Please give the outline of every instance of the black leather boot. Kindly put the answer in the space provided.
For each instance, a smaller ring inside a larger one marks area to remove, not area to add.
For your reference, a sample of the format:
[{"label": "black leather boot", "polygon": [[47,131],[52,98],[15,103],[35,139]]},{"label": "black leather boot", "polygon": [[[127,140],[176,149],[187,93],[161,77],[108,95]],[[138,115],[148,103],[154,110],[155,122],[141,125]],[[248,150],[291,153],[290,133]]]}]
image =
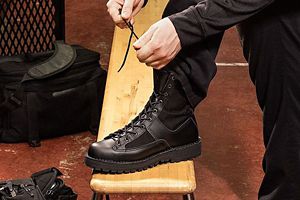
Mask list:
[{"label": "black leather boot", "polygon": [[123,128],[111,134],[101,141],[93,143],[89,148],[85,161],[86,165],[98,171],[106,173],[128,173],[143,170],[161,163],[172,162],[177,162],[191,159],[201,154],[201,145],[195,118],[193,113],[193,109],[188,102],[181,85],[172,72],[162,71],[155,71],[154,76],[154,91],[142,112],[131,122]]}]

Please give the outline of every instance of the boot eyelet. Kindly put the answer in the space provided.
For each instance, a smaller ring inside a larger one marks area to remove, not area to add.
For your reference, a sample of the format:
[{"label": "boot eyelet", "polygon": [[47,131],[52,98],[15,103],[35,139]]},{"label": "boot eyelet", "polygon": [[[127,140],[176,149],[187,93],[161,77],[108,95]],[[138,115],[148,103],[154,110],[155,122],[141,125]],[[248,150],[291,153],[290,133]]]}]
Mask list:
[{"label": "boot eyelet", "polygon": [[159,111],[157,109],[153,109],[153,112],[156,113]]},{"label": "boot eyelet", "polygon": [[172,76],[171,79],[174,80],[175,80],[175,76]]},{"label": "boot eyelet", "polygon": [[144,124],[140,126],[143,127],[141,128],[146,129],[146,126]]},{"label": "boot eyelet", "polygon": [[167,91],[165,94],[164,92],[164,96],[167,97],[168,95]]},{"label": "boot eyelet", "polygon": [[119,142],[117,142],[117,146],[121,146],[121,143]]},{"label": "boot eyelet", "polygon": [[125,137],[125,141],[128,142],[129,140],[129,138]]},{"label": "boot eyelet", "polygon": [[160,98],[159,103],[163,103],[163,99],[162,101]]},{"label": "boot eyelet", "polygon": [[168,86],[169,89],[173,87],[172,86],[170,83]]}]

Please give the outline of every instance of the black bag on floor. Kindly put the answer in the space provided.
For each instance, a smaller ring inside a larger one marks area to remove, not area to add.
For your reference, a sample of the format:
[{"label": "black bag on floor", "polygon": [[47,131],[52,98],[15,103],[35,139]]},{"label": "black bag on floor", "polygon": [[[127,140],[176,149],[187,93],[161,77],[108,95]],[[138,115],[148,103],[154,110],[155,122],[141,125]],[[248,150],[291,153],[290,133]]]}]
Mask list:
[{"label": "black bag on floor", "polygon": [[77,194],[73,192],[73,190],[69,187],[64,184],[63,180],[58,178],[62,173],[58,169],[54,168],[50,168],[45,170],[38,172],[32,175],[31,179],[25,179],[4,181],[0,182],[0,199],[3,200],[77,200]]},{"label": "black bag on floor", "polygon": [[45,199],[40,190],[34,183],[32,179],[19,179],[21,180],[16,180],[4,181],[0,182],[0,199],[3,200],[45,200]]},{"label": "black bag on floor", "polygon": [[98,129],[106,78],[106,71],[100,68],[99,61],[100,54],[78,46],[71,46],[61,43],[55,43],[56,48],[54,52],[49,52],[11,57],[0,57],[0,142],[7,142],[11,143],[28,141],[31,146],[40,146],[40,139],[50,138],[89,130],[96,135]]},{"label": "black bag on floor", "polygon": [[63,175],[58,169],[54,168],[50,168],[33,174],[31,177],[34,182],[39,188],[46,200],[76,200],[77,198],[77,194],[73,192],[72,188],[69,188],[71,187],[65,185],[63,180],[57,177]]}]

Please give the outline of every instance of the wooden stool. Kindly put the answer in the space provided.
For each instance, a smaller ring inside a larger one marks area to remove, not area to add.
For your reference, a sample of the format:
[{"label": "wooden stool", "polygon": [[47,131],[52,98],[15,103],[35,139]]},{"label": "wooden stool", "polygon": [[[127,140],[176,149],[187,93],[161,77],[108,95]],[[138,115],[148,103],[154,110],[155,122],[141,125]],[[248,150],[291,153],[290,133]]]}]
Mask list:
[{"label": "wooden stool", "polygon": [[[152,70],[138,62],[132,49],[129,53],[127,63],[119,74],[117,71],[121,64],[127,46],[129,35],[129,30],[121,30],[117,28],[114,35],[106,88],[99,133],[98,140],[102,140],[106,135],[122,127],[126,124],[136,115],[140,112],[153,91],[153,79]],[[173,193],[183,194],[185,200],[190,200],[194,199],[193,193],[196,187],[194,168],[193,161],[187,161],[178,163],[165,164],[140,172],[129,174],[119,174],[115,175],[103,174],[93,174],[90,184],[91,188],[94,192],[93,199],[97,200],[105,198],[109,200],[109,194],[124,193]],[[163,9],[168,1],[165,0],[159,0],[155,1],[150,1],[136,20],[135,27],[135,31],[139,36],[148,29],[151,24],[160,19]]]}]

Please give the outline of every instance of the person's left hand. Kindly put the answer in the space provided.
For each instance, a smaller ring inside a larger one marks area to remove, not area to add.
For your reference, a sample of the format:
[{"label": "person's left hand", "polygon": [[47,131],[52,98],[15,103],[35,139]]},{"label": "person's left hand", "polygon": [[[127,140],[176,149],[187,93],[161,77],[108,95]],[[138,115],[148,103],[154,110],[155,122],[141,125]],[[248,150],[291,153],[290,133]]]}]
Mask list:
[{"label": "person's left hand", "polygon": [[171,22],[169,18],[164,18],[151,26],[148,31],[143,34],[133,45],[136,51],[138,60],[143,63],[156,69],[160,69],[167,65],[178,53],[181,49],[180,41],[174,26],[172,22]]}]

